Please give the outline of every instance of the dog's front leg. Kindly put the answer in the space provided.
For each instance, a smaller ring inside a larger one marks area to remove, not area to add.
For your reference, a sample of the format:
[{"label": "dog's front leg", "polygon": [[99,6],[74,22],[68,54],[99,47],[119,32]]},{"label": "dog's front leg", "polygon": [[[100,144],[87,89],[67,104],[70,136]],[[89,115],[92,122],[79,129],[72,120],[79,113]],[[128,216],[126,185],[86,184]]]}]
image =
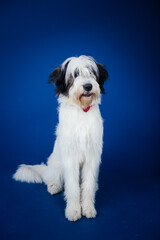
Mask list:
[{"label": "dog's front leg", "polygon": [[97,213],[94,205],[95,203],[95,194],[98,187],[97,181],[99,169],[99,162],[101,162],[93,157],[92,159],[87,159],[87,160],[84,164],[83,168],[82,169],[82,176],[81,193],[81,197],[82,211],[82,215],[87,217],[88,218],[93,218],[95,217]]},{"label": "dog's front leg", "polygon": [[67,203],[66,204],[65,215],[67,219],[71,221],[75,221],[81,218],[81,214],[80,197],[79,175],[79,165],[77,160],[76,162],[75,156],[70,159],[65,159],[64,166],[64,173],[65,191],[65,198]]}]

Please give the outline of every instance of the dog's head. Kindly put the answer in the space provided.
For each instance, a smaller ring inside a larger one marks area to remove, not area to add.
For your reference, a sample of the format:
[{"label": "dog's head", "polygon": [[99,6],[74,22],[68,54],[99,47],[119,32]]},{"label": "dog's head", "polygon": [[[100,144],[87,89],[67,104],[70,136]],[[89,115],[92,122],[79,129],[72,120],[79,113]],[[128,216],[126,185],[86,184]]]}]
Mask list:
[{"label": "dog's head", "polygon": [[83,55],[79,57],[73,57],[69,58],[65,61],[57,68],[51,73],[49,80],[50,83],[54,83],[56,87],[56,96],[62,95],[68,97],[69,99],[83,108],[86,108],[96,101],[99,102],[100,98],[100,93],[105,93],[103,85],[105,81],[108,77],[108,73],[103,65],[98,63],[91,57],[85,56]]}]

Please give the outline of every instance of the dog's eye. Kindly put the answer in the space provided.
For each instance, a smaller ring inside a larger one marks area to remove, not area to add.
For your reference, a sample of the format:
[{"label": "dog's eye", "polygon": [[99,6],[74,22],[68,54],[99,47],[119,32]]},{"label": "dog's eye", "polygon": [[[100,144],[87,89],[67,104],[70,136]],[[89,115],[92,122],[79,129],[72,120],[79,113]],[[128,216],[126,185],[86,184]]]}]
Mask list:
[{"label": "dog's eye", "polygon": [[74,78],[78,77],[79,75],[79,69],[77,67],[74,72]]}]

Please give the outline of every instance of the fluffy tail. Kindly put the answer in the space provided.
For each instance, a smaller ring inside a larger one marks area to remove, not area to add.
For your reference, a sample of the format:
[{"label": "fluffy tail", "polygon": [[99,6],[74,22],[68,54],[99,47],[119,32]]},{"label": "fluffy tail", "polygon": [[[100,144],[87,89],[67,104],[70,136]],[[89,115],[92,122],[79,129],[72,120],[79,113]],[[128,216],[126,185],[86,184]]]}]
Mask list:
[{"label": "fluffy tail", "polygon": [[27,165],[23,164],[19,166],[17,170],[13,176],[13,180],[14,179],[17,181],[32,183],[41,183],[43,182],[42,175],[43,171],[45,170],[47,166],[43,163],[39,165]]}]

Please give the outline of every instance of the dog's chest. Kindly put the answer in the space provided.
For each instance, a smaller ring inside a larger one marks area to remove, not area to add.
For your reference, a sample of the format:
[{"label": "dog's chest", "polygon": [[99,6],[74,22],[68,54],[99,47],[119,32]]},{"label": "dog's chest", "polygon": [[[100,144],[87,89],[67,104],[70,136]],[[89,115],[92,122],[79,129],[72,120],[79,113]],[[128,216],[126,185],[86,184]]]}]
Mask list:
[{"label": "dog's chest", "polygon": [[97,149],[97,147],[102,145],[103,127],[102,119],[99,110],[92,110],[91,108],[90,112],[84,113],[86,112],[72,112],[61,115],[60,123],[58,127],[59,129],[58,134],[61,134],[65,143],[69,148],[69,146],[77,151],[83,152],[87,150],[90,150]]}]

